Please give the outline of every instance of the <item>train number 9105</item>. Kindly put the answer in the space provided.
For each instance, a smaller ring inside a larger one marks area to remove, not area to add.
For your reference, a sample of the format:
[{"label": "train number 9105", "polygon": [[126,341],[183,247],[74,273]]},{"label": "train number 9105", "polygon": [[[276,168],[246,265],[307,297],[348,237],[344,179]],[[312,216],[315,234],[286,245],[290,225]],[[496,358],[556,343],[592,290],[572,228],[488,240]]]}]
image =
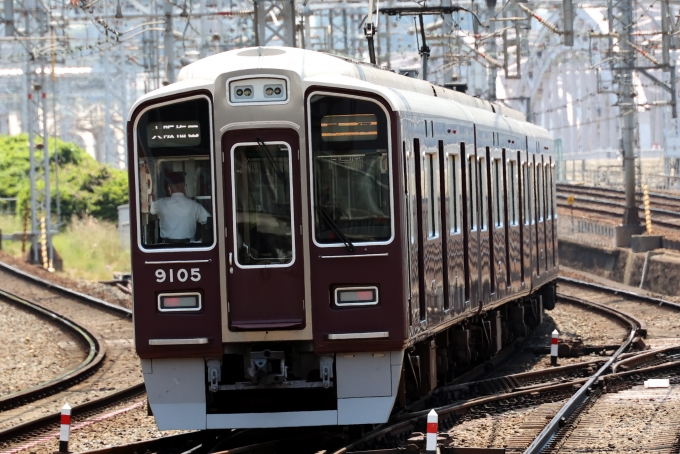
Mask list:
[{"label": "train number 9105", "polygon": [[199,268],[192,268],[188,271],[185,269],[180,269],[175,272],[173,269],[168,270],[168,274],[164,269],[157,269],[155,272],[157,282],[161,283],[166,281],[169,276],[169,282],[175,282],[175,280],[182,282],[186,282],[189,278],[192,281],[196,282],[200,281],[201,277],[199,270]]}]

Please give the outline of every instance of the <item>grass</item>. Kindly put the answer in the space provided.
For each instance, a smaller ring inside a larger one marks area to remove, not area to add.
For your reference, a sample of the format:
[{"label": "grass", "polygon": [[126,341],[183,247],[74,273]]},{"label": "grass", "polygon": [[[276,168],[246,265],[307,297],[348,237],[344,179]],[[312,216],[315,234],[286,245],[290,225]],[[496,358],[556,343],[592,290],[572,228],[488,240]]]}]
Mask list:
[{"label": "grass", "polygon": [[[81,219],[74,218],[64,231],[54,235],[53,240],[54,249],[61,255],[63,261],[63,274],[71,278],[95,281],[113,279],[113,271],[131,271],[130,250],[121,250],[119,244],[119,236],[116,224],[89,217]],[[23,221],[13,216],[0,216],[0,229],[7,233],[23,231]],[[3,245],[3,249],[6,253],[21,257],[21,243],[6,241]]]}]

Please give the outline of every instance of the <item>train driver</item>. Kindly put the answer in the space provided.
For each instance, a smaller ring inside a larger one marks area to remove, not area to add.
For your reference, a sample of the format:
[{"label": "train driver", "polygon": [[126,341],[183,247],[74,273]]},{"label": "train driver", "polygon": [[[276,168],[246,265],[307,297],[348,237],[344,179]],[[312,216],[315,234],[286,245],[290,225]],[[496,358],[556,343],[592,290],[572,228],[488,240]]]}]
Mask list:
[{"label": "train driver", "polygon": [[170,243],[187,243],[194,238],[196,231],[196,223],[205,224],[210,214],[198,203],[186,197],[186,190],[184,173],[178,172],[173,172],[167,175],[167,193],[171,195],[151,203],[150,214],[158,215],[160,222],[160,230],[161,242]]}]

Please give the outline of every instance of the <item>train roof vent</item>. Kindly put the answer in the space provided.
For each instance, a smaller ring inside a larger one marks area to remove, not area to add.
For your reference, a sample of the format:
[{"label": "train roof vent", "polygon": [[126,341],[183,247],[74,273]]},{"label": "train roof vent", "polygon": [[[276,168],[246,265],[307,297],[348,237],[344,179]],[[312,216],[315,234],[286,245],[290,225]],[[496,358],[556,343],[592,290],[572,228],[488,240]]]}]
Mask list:
[{"label": "train roof vent", "polygon": [[248,57],[258,57],[275,56],[285,54],[286,52],[285,50],[277,48],[263,47],[256,47],[258,48],[253,48],[245,50],[236,54],[239,56]]}]

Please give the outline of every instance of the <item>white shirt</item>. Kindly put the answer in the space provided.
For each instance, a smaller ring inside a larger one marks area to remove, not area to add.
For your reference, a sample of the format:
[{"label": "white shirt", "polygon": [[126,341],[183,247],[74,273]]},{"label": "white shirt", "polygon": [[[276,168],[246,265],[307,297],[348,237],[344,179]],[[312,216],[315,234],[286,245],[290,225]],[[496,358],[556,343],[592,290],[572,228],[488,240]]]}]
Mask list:
[{"label": "white shirt", "polygon": [[188,239],[195,237],[196,227],[196,223],[205,224],[210,214],[198,203],[188,198],[182,192],[172,193],[171,197],[165,198],[152,202],[150,213],[159,215],[161,237],[169,239]]}]

